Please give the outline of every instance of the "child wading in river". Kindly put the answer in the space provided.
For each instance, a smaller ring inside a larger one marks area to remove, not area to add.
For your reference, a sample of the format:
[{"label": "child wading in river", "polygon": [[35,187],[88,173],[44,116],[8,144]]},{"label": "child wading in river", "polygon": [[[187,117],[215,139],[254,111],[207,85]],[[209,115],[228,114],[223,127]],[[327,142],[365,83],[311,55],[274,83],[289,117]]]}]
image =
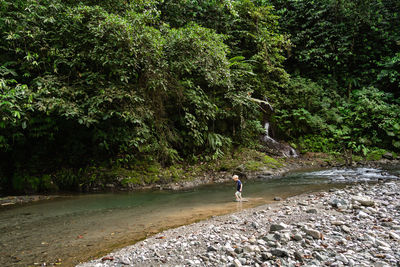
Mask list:
[{"label": "child wading in river", "polygon": [[235,189],[237,189],[235,194],[236,200],[237,201],[242,201],[242,197],[241,194],[243,186],[242,182],[240,181],[238,176],[236,175],[235,175],[231,178],[236,182],[237,188]]}]

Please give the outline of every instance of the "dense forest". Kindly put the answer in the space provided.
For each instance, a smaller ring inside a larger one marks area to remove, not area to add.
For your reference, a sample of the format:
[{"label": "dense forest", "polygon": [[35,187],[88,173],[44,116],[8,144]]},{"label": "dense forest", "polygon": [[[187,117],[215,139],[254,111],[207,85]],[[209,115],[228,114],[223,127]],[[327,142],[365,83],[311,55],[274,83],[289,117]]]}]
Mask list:
[{"label": "dense forest", "polygon": [[[400,148],[400,0],[196,0],[0,0],[0,187],[7,192],[44,191],[54,185],[61,189],[75,189],[82,182],[77,177],[88,168],[111,168],[117,165],[129,170],[145,162],[155,162],[161,166],[170,166],[178,162],[192,163],[215,160],[237,147],[259,148],[260,137],[265,131],[262,124],[267,118],[274,126],[276,136],[291,143],[301,152],[343,153],[347,151],[363,156],[384,151],[398,152]],[[264,111],[259,100],[268,102],[274,111]]]}]

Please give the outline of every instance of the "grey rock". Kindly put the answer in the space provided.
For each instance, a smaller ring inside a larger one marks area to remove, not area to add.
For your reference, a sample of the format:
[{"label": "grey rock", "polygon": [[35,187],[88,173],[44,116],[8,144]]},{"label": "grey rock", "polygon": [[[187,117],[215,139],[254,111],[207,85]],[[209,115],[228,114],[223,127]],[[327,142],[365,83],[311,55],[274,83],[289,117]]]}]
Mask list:
[{"label": "grey rock", "polygon": [[400,230],[400,225],[398,225],[392,224],[391,227],[393,230]]},{"label": "grey rock", "polygon": [[272,255],[274,255],[278,257],[288,257],[289,255],[289,254],[288,250],[280,248],[275,248],[277,249],[274,249],[270,251]]},{"label": "grey rock", "polygon": [[397,234],[393,232],[389,232],[389,236],[393,239],[396,240],[400,240],[400,236]]},{"label": "grey rock", "polygon": [[239,257],[239,261],[243,264],[246,264],[247,263],[247,259],[242,257],[240,259]]},{"label": "grey rock", "polygon": [[349,203],[346,200],[342,199],[335,198],[333,199],[329,202],[331,206],[332,205],[334,207],[346,206]]},{"label": "grey rock", "polygon": [[393,154],[389,152],[387,152],[381,156],[383,157],[381,158],[392,160],[394,159]]},{"label": "grey rock", "polygon": [[308,264],[311,264],[306,266],[314,266],[312,267],[316,266],[314,267],[322,266],[321,261],[320,263],[319,261],[315,259],[313,260]]},{"label": "grey rock", "polygon": [[346,224],[342,221],[332,221],[331,224],[336,226],[340,226]]},{"label": "grey rock", "polygon": [[298,205],[303,206],[308,206],[308,203],[301,201],[303,202],[298,202]]},{"label": "grey rock", "polygon": [[351,231],[351,229],[345,225],[342,225],[341,227],[342,231],[346,233],[350,233]]},{"label": "grey rock", "polygon": [[369,218],[370,216],[366,213],[362,211],[359,211],[358,214],[359,217],[362,218]]},{"label": "grey rock", "polygon": [[248,240],[249,242],[253,244],[256,243],[256,238],[253,236],[251,236]]},{"label": "grey rock", "polygon": [[243,248],[238,247],[237,246],[234,250],[235,253],[239,254],[243,253]]},{"label": "grey rock", "polygon": [[258,246],[254,245],[248,245],[244,247],[244,252],[260,252],[260,250]]},{"label": "grey rock", "polygon": [[348,264],[348,259],[342,254],[340,254],[336,256],[336,259],[344,263],[344,264]]},{"label": "grey rock", "polygon": [[237,259],[235,259],[233,263],[235,267],[242,267],[242,263]]},{"label": "grey rock", "polygon": [[315,214],[319,213],[318,212],[317,209],[313,208],[314,209],[310,209],[306,210],[306,213]]},{"label": "grey rock", "polygon": [[257,242],[257,244],[262,245],[266,245],[266,241],[262,239],[258,239]]},{"label": "grey rock", "polygon": [[303,239],[301,235],[300,234],[296,234],[293,236],[293,240],[297,241],[301,241]]},{"label": "grey rock", "polygon": [[218,251],[218,249],[213,246],[208,246],[207,248],[207,252]]},{"label": "grey rock", "polygon": [[369,206],[374,206],[375,204],[374,200],[372,200],[372,199],[368,197],[358,196],[353,196],[352,198],[352,202],[357,202],[364,206],[371,207]]},{"label": "grey rock", "polygon": [[289,233],[287,231],[285,234],[284,232],[281,236],[281,241],[286,243],[290,241],[291,239],[291,237]]},{"label": "grey rock", "polygon": [[282,234],[280,233],[275,233],[273,236],[275,240],[280,241],[282,240]]},{"label": "grey rock", "polygon": [[378,246],[378,249],[381,251],[386,252],[390,252],[391,250],[391,248],[386,246]]},{"label": "grey rock", "polygon": [[298,251],[295,251],[294,253],[294,257],[297,261],[302,262],[303,262],[303,256],[304,258],[303,254]]},{"label": "grey rock", "polygon": [[381,240],[377,239],[376,238],[376,243],[378,246],[389,247],[391,246],[387,243]]},{"label": "grey rock", "polygon": [[326,259],[326,257],[317,252],[314,252],[313,254],[316,259],[320,261],[325,261]]},{"label": "grey rock", "polygon": [[233,215],[230,216],[233,221],[239,221],[240,220],[237,216]]},{"label": "grey rock", "polygon": [[253,221],[251,225],[252,225],[253,228],[258,229],[259,228],[259,224],[258,223]]},{"label": "grey rock", "polygon": [[305,228],[304,232],[308,235],[316,239],[320,239],[322,236],[322,234],[318,231],[313,229],[309,229]]},{"label": "grey rock", "polygon": [[376,267],[390,267],[390,265],[385,262],[381,261],[376,262],[373,266]]},{"label": "grey rock", "polygon": [[287,228],[287,225],[283,223],[278,223],[280,224],[271,224],[270,228],[270,232],[279,231],[283,230]]},{"label": "grey rock", "polygon": [[264,260],[268,260],[273,259],[273,255],[272,254],[268,252],[263,252],[265,253],[261,253],[261,258]]},{"label": "grey rock", "polygon": [[273,241],[271,242],[275,242],[276,240],[273,234],[268,234],[264,236],[263,239],[264,240],[268,242]]}]

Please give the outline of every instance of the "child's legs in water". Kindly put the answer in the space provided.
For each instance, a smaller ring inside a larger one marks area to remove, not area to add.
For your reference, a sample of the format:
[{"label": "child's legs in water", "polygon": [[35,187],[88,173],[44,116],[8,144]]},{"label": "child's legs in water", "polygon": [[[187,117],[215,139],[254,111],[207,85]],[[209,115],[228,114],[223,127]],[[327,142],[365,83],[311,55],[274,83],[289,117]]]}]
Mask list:
[{"label": "child's legs in water", "polygon": [[242,200],[241,192],[237,191],[235,194],[237,200]]}]

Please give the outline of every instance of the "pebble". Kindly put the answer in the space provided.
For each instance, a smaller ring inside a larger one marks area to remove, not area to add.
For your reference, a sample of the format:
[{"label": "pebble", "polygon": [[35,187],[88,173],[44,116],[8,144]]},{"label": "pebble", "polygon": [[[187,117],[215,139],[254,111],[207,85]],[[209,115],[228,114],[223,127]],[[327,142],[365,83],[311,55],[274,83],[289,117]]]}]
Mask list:
[{"label": "pebble", "polygon": [[369,207],[370,206],[374,206],[375,204],[375,203],[371,198],[362,196],[353,196],[352,198],[352,202],[359,202],[361,205]]},{"label": "pebble", "polygon": [[301,241],[303,239],[301,235],[300,234],[296,234],[293,236],[293,240],[297,241]]},{"label": "pebble", "polygon": [[288,250],[284,249],[276,248],[278,249],[275,249],[271,250],[271,254],[279,257],[288,257],[289,255],[289,254]]},{"label": "pebble", "polygon": [[311,236],[316,239],[320,239],[322,236],[322,234],[318,231],[313,229],[309,229],[305,228],[304,231],[306,234]]},{"label": "pebble", "polygon": [[342,225],[341,228],[345,233],[351,233],[351,229],[345,225]]},{"label": "pebble", "polygon": [[348,264],[348,260],[344,255],[340,254],[336,256],[336,259],[342,262],[347,265]]},{"label": "pebble", "polygon": [[280,224],[271,224],[270,228],[270,232],[279,231],[283,230],[287,228],[287,225],[283,223],[278,223]]},{"label": "pebble", "polygon": [[241,267],[242,265],[242,263],[237,259],[235,259],[234,262],[235,267]]},{"label": "pebble", "polygon": [[317,209],[316,209],[312,208],[314,209],[309,209],[305,212],[315,214],[318,212]]},{"label": "pebble", "polygon": [[393,239],[396,240],[400,240],[400,236],[393,232],[389,232],[389,236]]},{"label": "pebble", "polygon": [[298,251],[295,251],[294,254],[294,258],[301,263],[303,262],[303,259],[304,255]]}]

